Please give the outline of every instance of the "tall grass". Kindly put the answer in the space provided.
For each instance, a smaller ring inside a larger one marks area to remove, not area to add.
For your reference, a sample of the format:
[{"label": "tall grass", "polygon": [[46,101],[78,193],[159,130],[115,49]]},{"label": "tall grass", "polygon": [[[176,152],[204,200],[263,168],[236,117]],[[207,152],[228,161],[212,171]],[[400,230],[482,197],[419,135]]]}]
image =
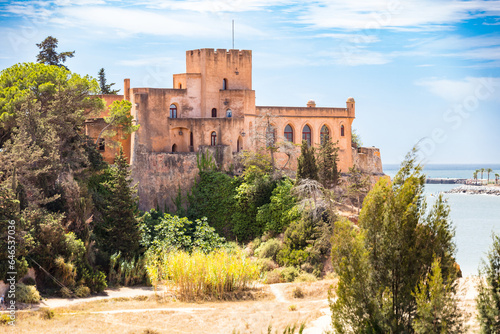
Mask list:
[{"label": "tall grass", "polygon": [[228,293],[237,291],[248,287],[251,283],[259,278],[260,272],[257,262],[247,258],[241,250],[232,250],[220,249],[207,254],[197,250],[190,253],[182,251],[159,249],[154,250],[150,249],[146,254],[146,267],[149,279],[155,287],[160,284],[164,284],[173,288],[181,299],[187,300],[212,298],[221,299]]}]

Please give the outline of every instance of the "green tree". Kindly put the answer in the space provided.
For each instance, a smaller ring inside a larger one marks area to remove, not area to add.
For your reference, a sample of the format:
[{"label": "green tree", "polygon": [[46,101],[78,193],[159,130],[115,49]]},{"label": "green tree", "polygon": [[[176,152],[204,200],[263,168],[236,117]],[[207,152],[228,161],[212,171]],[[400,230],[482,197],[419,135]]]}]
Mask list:
[{"label": "green tree", "polygon": [[463,313],[458,306],[458,300],[454,291],[455,290],[451,283],[445,283],[441,271],[439,259],[435,259],[432,264],[431,271],[426,277],[421,280],[415,292],[416,306],[416,317],[413,323],[413,328],[416,334],[453,333],[465,333]]},{"label": "green tree", "polygon": [[141,239],[141,234],[139,229],[137,201],[135,195],[135,187],[131,187],[132,180],[130,178],[129,166],[124,156],[122,148],[119,152],[115,159],[115,165],[110,167],[110,180],[103,185],[109,190],[109,195],[105,200],[105,204],[102,221],[96,228],[98,237],[98,246],[109,254],[120,252],[126,258],[132,258],[140,253],[141,248],[139,243]]},{"label": "green tree", "polygon": [[120,91],[118,90],[113,90],[111,87],[116,84],[114,83],[109,84],[105,83],[107,82],[104,68],[101,68],[98,73],[98,80],[100,88],[100,93],[103,94],[108,94],[115,95]]},{"label": "green tree", "polygon": [[58,40],[52,36],[48,36],[45,40],[40,43],[35,45],[41,50],[36,58],[38,63],[42,63],[48,65],[53,65],[67,69],[67,67],[63,64],[66,60],[66,58],[70,58],[74,57],[75,51],[58,53],[56,50],[58,46]]},{"label": "green tree", "polygon": [[363,144],[360,136],[357,132],[356,129],[352,129],[352,135],[351,133],[352,139],[351,137],[352,144],[356,145],[354,146],[357,147],[361,147]]},{"label": "green tree", "polygon": [[495,174],[495,184],[498,184],[498,180],[500,179],[500,174],[496,173]]},{"label": "green tree", "polygon": [[[122,139],[125,139],[130,134],[138,130],[140,126],[139,124],[133,125],[133,117],[130,112],[132,106],[130,101],[124,100],[117,100],[112,103],[109,107],[109,115],[104,117],[104,119],[107,124],[101,131],[96,139],[96,146],[102,136],[109,138],[112,138],[118,134],[116,130],[120,130],[122,135]],[[111,129],[107,129],[111,127]]]},{"label": "green tree", "polygon": [[357,166],[349,167],[349,175],[347,181],[347,195],[355,204],[359,208],[361,208],[364,198],[370,189],[371,184],[369,178],[364,174],[361,171]]},{"label": "green tree", "polygon": [[481,168],[480,170],[481,174],[481,184],[483,184],[482,179],[483,181],[483,173],[487,170],[485,168]]},{"label": "green tree", "polygon": [[340,174],[337,163],[338,161],[338,143],[333,143],[330,137],[326,137],[319,149],[318,154],[317,160],[318,170],[318,176],[319,180],[325,188],[331,188],[336,186],[339,182]]},{"label": "green tree", "polygon": [[297,175],[297,179],[307,179],[318,180],[318,167],[316,163],[316,159],[314,153],[314,148],[309,146],[304,139],[301,146],[301,154],[298,159]]},{"label": "green tree", "polygon": [[477,171],[473,172],[473,179],[475,180],[475,184],[477,184],[478,171],[476,170]]},{"label": "green tree", "polygon": [[[345,241],[335,239],[333,249],[345,249],[343,242],[355,243],[362,248],[357,251],[358,255],[349,256],[347,252],[344,258],[339,258],[332,251],[332,260],[339,276],[339,288],[336,293],[345,295],[331,303],[335,329],[340,333],[378,332],[393,333],[413,333],[413,324],[416,314],[416,301],[413,293],[422,277],[430,271],[434,257],[440,258],[443,275],[446,284],[450,284],[456,279],[454,231],[448,218],[449,209],[441,195],[428,214],[423,195],[425,176],[421,173],[422,167],[416,164],[416,149],[406,157],[391,186],[386,179],[381,179],[367,196],[359,217],[360,239]],[[358,293],[359,281],[367,286]],[[357,328],[361,330],[354,331],[350,328]],[[341,286],[347,290],[340,291]]]},{"label": "green tree", "polygon": [[489,169],[486,169],[487,174],[488,172],[488,179],[487,184],[489,184],[490,174],[491,173],[494,171],[490,168],[488,168]]},{"label": "green tree", "polygon": [[479,272],[480,278],[478,288],[478,295],[476,300],[477,304],[478,318],[480,323],[481,333],[500,333],[500,239],[497,235],[493,234],[492,238],[493,242],[487,254],[487,263],[483,259]]}]

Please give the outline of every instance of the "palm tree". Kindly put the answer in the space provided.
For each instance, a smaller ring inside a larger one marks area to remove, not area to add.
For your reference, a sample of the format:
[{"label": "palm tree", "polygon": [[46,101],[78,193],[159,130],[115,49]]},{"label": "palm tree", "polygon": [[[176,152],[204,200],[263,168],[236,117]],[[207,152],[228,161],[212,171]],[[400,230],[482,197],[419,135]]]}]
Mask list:
[{"label": "palm tree", "polygon": [[480,170],[481,169],[476,169],[475,174],[476,172],[476,179],[475,177],[476,181],[476,186],[478,183],[477,174],[479,174]]},{"label": "palm tree", "polygon": [[481,174],[481,184],[483,184],[483,173],[485,172],[485,168],[481,168],[480,170]]},{"label": "palm tree", "polygon": [[496,183],[497,185],[500,178],[500,174],[496,173],[495,176],[495,185]]},{"label": "palm tree", "polygon": [[487,184],[489,184],[489,180],[490,174],[491,173],[494,171],[490,168],[489,167],[486,171],[488,174],[488,180]]},{"label": "palm tree", "polygon": [[476,186],[477,184],[477,176],[478,172],[477,169],[474,173],[473,171],[473,178],[475,181]]}]

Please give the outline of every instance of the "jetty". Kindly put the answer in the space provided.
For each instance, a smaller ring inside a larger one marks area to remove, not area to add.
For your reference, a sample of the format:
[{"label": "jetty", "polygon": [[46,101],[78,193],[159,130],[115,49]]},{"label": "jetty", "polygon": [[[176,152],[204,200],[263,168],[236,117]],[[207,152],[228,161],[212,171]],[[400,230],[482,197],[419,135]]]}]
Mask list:
[{"label": "jetty", "polygon": [[427,178],[426,181],[427,184],[464,184],[468,183],[468,179],[460,178]]}]

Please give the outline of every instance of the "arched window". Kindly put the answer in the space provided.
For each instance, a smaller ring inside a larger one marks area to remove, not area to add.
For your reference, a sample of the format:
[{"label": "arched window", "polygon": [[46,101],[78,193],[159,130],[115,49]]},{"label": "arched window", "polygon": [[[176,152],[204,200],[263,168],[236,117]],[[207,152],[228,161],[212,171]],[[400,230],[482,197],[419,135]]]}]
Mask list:
[{"label": "arched window", "polygon": [[311,147],[311,130],[309,126],[307,125],[305,125],[302,132],[302,139],[306,141],[309,147],[310,145]]},{"label": "arched window", "polygon": [[325,125],[323,125],[321,129],[320,135],[321,145],[322,145],[327,141],[330,139],[330,133],[329,128]]},{"label": "arched window", "polygon": [[226,112],[226,117],[231,118],[232,117],[232,113],[231,109],[228,109]]},{"label": "arched window", "polygon": [[218,109],[214,108],[212,110],[212,117],[217,117],[217,110]]},{"label": "arched window", "polygon": [[177,152],[177,146],[178,145],[174,144],[172,146],[172,152]]},{"label": "arched window", "polygon": [[211,134],[211,146],[213,146],[217,145],[217,135],[215,131],[214,130]]},{"label": "arched window", "polygon": [[177,106],[175,104],[171,104],[170,107],[170,118],[177,118]]},{"label": "arched window", "polygon": [[342,137],[345,136],[345,130],[344,125],[341,125],[340,134]]},{"label": "arched window", "polygon": [[228,89],[228,85],[227,78],[226,80],[224,77],[223,82],[222,90],[226,90]]},{"label": "arched window", "polygon": [[179,89],[182,89],[182,85],[183,84],[179,83]]},{"label": "arched window", "polygon": [[293,143],[293,130],[291,126],[289,125],[288,124],[285,128],[284,133],[285,139],[288,141]]},{"label": "arched window", "polygon": [[194,150],[194,145],[193,132],[190,132],[190,151],[193,152]]}]

